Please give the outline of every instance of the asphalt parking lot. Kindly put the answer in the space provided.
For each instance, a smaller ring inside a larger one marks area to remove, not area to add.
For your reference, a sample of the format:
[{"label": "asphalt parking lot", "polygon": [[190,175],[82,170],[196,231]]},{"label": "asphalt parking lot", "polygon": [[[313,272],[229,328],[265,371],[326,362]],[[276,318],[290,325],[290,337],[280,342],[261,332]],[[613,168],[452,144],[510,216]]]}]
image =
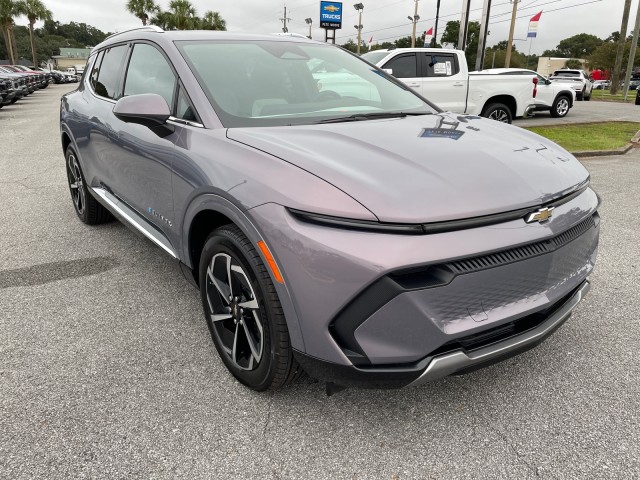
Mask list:
[{"label": "asphalt parking lot", "polygon": [[[640,121],[640,107],[632,103],[605,102],[592,100],[590,101],[576,101],[573,107],[565,117],[561,118],[552,118],[548,112],[538,112],[531,118],[515,120],[514,124],[523,127],[575,123],[603,122],[616,121]],[[599,94],[594,91],[594,96]]]},{"label": "asphalt parking lot", "polygon": [[[77,220],[68,192],[58,129],[59,96],[72,87],[54,85],[0,111],[0,440],[0,478],[118,478],[439,479],[443,478],[506,479],[547,478],[551,479],[640,478],[640,300],[640,244],[638,236],[640,153],[584,161],[603,200],[601,245],[591,293],[562,328],[538,348],[510,360],[466,376],[449,378],[418,388],[393,391],[348,390],[327,398],[322,385],[306,380],[275,393],[258,394],[245,389],[229,375],[214,350],[203,318],[198,292],[183,279],[167,255],[117,222],[91,228]],[[597,107],[595,102],[580,102],[575,110]]]}]

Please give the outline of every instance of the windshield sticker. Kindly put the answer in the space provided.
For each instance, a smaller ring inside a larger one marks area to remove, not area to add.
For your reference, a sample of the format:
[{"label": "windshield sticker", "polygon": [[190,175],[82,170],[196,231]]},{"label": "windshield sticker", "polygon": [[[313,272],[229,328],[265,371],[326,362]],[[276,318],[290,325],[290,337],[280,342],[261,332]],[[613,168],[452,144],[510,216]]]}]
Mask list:
[{"label": "windshield sticker", "polygon": [[[443,63],[435,63],[433,66],[435,76],[436,75],[446,75],[447,73],[447,69],[445,64]],[[449,65],[449,69],[450,71],[450,62],[445,62]]]}]

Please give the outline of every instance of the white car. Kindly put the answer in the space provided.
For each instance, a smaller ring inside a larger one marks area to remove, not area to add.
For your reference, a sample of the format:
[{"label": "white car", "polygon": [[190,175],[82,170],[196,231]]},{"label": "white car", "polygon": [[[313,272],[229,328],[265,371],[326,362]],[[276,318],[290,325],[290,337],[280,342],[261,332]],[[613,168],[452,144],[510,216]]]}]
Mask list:
[{"label": "white car", "polygon": [[552,82],[546,79],[541,75],[534,71],[520,68],[498,68],[494,69],[483,70],[482,73],[492,73],[498,75],[525,75],[537,78],[538,82],[536,90],[535,101],[535,111],[549,111],[551,116],[557,118],[566,116],[569,111],[573,106],[576,100],[576,91],[567,84],[560,82]]},{"label": "white car", "polygon": [[549,78],[552,82],[565,84],[571,87],[576,93],[577,99],[586,101],[590,100],[593,88],[593,84],[583,70],[560,69],[562,70],[556,70]]}]

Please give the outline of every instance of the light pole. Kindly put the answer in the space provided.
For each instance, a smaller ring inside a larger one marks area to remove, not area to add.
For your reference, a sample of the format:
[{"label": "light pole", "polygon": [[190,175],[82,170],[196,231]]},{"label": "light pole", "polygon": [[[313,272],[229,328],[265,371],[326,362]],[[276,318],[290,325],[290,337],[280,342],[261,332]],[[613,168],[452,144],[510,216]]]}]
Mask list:
[{"label": "light pole", "polygon": [[312,18],[306,18],[305,21],[308,25],[309,27],[309,31],[308,38],[311,39],[312,37]]},{"label": "light pole", "polygon": [[411,41],[411,47],[415,49],[416,39],[416,25],[420,18],[418,14],[418,1],[420,0],[415,0],[414,17],[408,16],[408,19],[413,22]]},{"label": "light pole", "polygon": [[516,17],[518,0],[512,0],[513,4],[512,14],[509,34],[506,53],[505,56],[505,68],[510,68],[510,63],[512,50],[512,46]]},{"label": "light pole", "polygon": [[357,54],[360,55],[361,43],[361,32],[363,27],[362,22],[362,14],[364,7],[363,3],[358,3],[353,5],[355,9],[359,13],[359,17],[358,24],[354,26],[358,30],[357,45]]},{"label": "light pole", "polygon": [[436,14],[435,23],[431,45],[432,48],[436,48],[436,47],[437,41],[436,43],[438,24],[440,8],[440,0],[437,0]]}]

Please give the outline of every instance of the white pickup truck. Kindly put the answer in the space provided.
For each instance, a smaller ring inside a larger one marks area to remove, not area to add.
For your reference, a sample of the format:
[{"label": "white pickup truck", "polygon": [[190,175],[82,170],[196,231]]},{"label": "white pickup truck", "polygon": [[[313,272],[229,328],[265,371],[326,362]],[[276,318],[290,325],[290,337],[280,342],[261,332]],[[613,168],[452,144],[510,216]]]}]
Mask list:
[{"label": "white pickup truck", "polygon": [[362,58],[383,69],[446,111],[479,115],[510,124],[513,118],[528,116],[535,108],[534,92],[535,86],[530,76],[501,76],[479,72],[469,72],[464,52],[458,50],[435,48],[397,48],[399,49],[379,50],[366,53]]}]

